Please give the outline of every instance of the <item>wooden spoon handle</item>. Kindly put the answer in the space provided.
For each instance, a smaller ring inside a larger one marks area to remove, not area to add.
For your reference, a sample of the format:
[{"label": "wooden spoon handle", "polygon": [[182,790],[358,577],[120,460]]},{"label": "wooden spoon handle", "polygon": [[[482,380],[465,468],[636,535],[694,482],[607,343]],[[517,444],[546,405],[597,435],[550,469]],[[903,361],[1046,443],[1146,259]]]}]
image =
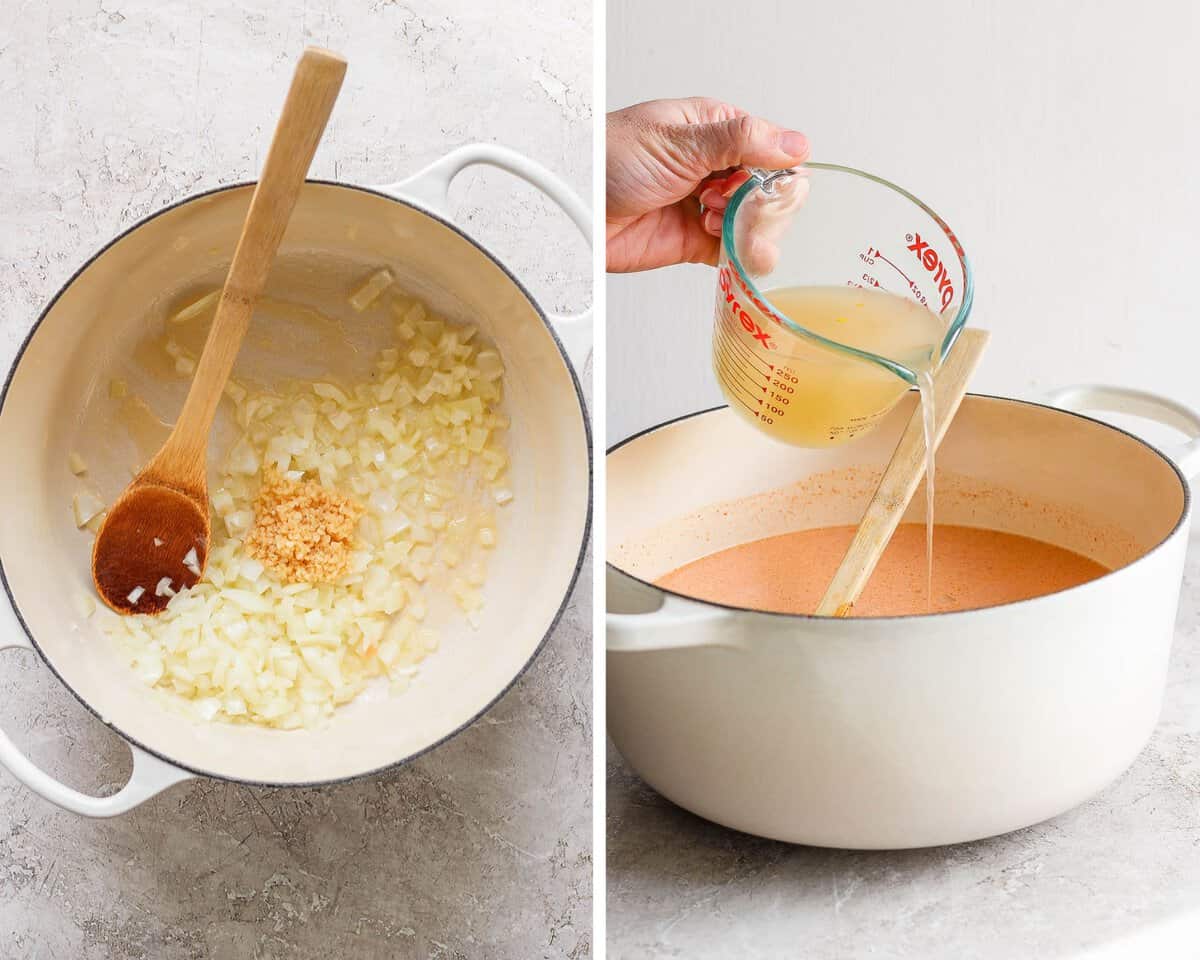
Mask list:
[{"label": "wooden spoon handle", "polygon": [[298,62],[234,255],[194,379],[173,433],[146,471],[169,459],[174,473],[184,468],[203,483],[208,433],[220,398],[234,364],[254,308],[261,295],[299,193],[341,87],[348,63],[330,51],[308,47]]},{"label": "wooden spoon handle", "polygon": [[[862,519],[851,543],[816,611],[818,616],[846,616],[858,599],[909,504],[925,472],[924,432],[921,410],[918,406],[911,417]],[[985,330],[965,329],[934,376],[935,424],[934,445],[937,449],[960,405],[969,381],[977,366],[990,335]]]}]

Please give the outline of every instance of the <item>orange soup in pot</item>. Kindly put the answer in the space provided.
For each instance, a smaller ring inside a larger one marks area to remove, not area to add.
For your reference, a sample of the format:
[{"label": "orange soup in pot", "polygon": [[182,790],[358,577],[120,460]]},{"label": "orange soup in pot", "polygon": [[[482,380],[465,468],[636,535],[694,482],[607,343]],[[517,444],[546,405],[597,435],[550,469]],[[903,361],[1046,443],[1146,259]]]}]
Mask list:
[{"label": "orange soup in pot", "polygon": [[[983,528],[936,524],[932,606],[927,594],[925,525],[908,523],[899,525],[853,611],[853,616],[888,616],[973,609],[1027,599],[1077,586],[1109,572],[1105,566],[1070,550],[1023,536]],[[854,536],[856,527],[848,525],[806,530],[774,536],[724,549],[681,566],[654,582],[661,587],[691,597],[732,606],[790,614],[812,614]]]}]

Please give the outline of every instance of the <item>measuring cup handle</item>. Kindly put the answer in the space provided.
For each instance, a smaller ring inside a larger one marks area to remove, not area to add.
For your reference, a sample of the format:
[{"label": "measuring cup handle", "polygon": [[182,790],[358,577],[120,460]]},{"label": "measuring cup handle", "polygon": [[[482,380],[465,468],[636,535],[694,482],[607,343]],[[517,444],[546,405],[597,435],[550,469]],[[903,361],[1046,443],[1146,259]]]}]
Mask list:
[{"label": "measuring cup handle", "polygon": [[1200,413],[1179,402],[1148,391],[1102,384],[1085,384],[1065,387],[1051,392],[1046,399],[1050,404],[1064,409],[1077,411],[1092,410],[1132,415],[1175,428],[1187,436],[1189,440],[1170,454],[1186,477],[1193,479],[1200,475]]},{"label": "measuring cup handle", "polygon": [[[541,191],[571,218],[591,249],[593,241],[591,212],[579,196],[558,177],[540,164],[511,149],[488,144],[469,144],[453,151],[406,180],[374,188],[403,200],[414,202],[447,222],[454,222],[449,213],[449,187],[455,177],[468,167],[483,164],[504,170],[524,180]],[[549,315],[549,320],[570,362],[577,371],[582,371],[593,343],[592,312],[591,307],[575,315]]]}]

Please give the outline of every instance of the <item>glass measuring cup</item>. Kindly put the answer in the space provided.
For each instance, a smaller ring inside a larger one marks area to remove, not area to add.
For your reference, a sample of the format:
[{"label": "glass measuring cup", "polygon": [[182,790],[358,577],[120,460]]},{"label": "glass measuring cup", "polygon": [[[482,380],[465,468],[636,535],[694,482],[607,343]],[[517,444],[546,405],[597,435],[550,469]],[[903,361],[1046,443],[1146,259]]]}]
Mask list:
[{"label": "glass measuring cup", "polygon": [[918,380],[920,372],[936,366],[951,348],[969,315],[973,297],[972,272],[960,242],[942,218],[913,195],[886,180],[852,168],[812,162],[797,170],[754,171],[729,201],[723,220],[713,341],[713,370],[731,407],[762,430],[787,443],[813,447],[838,445],[868,432]]}]

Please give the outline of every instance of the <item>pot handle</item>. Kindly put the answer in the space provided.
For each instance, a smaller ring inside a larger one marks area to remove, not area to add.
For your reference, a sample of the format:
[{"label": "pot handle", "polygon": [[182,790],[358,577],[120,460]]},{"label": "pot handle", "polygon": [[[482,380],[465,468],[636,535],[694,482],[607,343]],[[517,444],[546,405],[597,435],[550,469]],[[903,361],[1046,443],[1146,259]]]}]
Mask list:
[{"label": "pot handle", "polygon": [[[173,784],[192,778],[193,774],[165,762],[133,745],[129,745],[133,759],[133,771],[127,784],[115,794],[105,797],[93,797],[66,786],[33,764],[4,732],[0,730],[0,763],[19,781],[45,799],[69,811],[89,817],[104,818],[122,814],[139,805]],[[32,645],[11,611],[5,607],[6,620],[12,620],[11,627],[0,639],[0,650],[15,647],[33,651]]]},{"label": "pot handle", "polygon": [[699,647],[721,647],[743,650],[745,645],[741,631],[734,629],[735,619],[729,611],[668,594],[626,575],[610,566],[607,571],[607,591],[609,604],[637,608],[640,612],[619,613],[607,612],[606,617],[606,650],[610,653],[646,652]]},{"label": "pot handle", "polygon": [[[543,166],[513,150],[489,144],[469,144],[453,151],[406,180],[376,188],[384,192],[414,202],[447,221],[451,221],[448,209],[448,190],[453,179],[468,167],[481,164],[493,166],[519,177],[538,189],[558,205],[573,221],[591,249],[592,243],[592,215],[581,198],[559,178]],[[577,371],[581,371],[592,346],[592,307],[574,315],[550,315],[549,319],[570,361]]]},{"label": "pot handle", "polygon": [[1169,453],[1182,473],[1190,479],[1200,476],[1200,414],[1181,403],[1151,392],[1131,388],[1106,385],[1085,384],[1066,387],[1054,391],[1047,396],[1048,403],[1069,410],[1093,410],[1126,414],[1143,418],[1175,428],[1188,436],[1187,442]]}]

